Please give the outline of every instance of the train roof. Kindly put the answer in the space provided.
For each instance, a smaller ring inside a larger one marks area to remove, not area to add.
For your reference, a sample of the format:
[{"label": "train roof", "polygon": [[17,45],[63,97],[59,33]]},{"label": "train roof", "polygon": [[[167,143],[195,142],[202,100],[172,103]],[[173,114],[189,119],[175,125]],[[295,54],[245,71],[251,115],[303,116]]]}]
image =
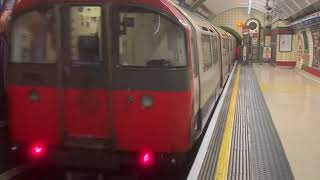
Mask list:
[{"label": "train roof", "polygon": [[206,19],[182,7],[181,7],[169,0],[112,0],[20,0],[16,5],[14,9],[14,15],[22,11],[25,11],[33,8],[50,4],[59,3],[98,3],[105,3],[128,4],[140,4],[156,8],[175,17],[184,25],[185,18],[191,20],[193,25],[197,28],[197,30],[203,31],[207,31],[207,33],[215,34],[219,33],[221,36],[228,37],[234,37],[220,28],[214,25]]},{"label": "train roof", "polygon": [[186,16],[186,17],[193,25],[196,29],[203,32],[204,31],[203,28],[205,28],[213,34],[219,34],[221,37],[233,39],[235,37],[229,33],[225,31],[219,27],[215,25],[214,24],[203,17],[195,13],[194,13],[187,9],[176,4],[175,4],[172,2],[179,11]]},{"label": "train roof", "polygon": [[141,4],[143,5],[152,7],[157,8],[171,15],[175,16],[179,19],[181,18],[177,12],[176,8],[169,2],[171,0],[21,0],[15,5],[14,9],[14,13],[18,13],[22,11],[41,6],[57,3],[89,3],[106,3],[127,4]]}]

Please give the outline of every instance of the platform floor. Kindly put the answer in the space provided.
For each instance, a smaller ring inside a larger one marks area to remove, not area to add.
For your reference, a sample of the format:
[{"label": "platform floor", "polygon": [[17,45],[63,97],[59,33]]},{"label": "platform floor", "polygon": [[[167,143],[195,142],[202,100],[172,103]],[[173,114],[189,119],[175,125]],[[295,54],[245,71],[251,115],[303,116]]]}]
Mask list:
[{"label": "platform floor", "polygon": [[272,116],[275,125],[280,137],[294,175],[296,180],[310,180],[319,179],[320,167],[320,85],[320,81],[316,81],[310,78],[311,76],[303,73],[299,70],[278,68],[268,65],[253,65],[258,81]]},{"label": "platform floor", "polygon": [[[257,77],[252,66],[250,65],[243,66],[239,65],[232,74],[232,78],[230,78],[230,87],[228,84],[212,117],[207,131],[187,180],[205,180],[209,179],[224,180],[293,180],[294,177],[280,138],[268,107],[261,91]],[[220,110],[219,106],[222,102]]]}]

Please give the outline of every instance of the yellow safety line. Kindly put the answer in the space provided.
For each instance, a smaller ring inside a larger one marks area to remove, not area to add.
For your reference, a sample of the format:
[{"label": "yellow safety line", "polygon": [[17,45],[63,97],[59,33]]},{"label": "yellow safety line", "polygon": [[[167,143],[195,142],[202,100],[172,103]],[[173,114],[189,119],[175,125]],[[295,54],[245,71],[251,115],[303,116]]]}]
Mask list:
[{"label": "yellow safety line", "polygon": [[234,122],[234,117],[236,108],[236,104],[238,93],[239,84],[240,78],[240,65],[237,70],[236,78],[234,84],[233,90],[232,92],[230,104],[227,116],[227,118],[224,130],[223,138],[218,158],[218,161],[215,175],[214,179],[217,180],[227,180],[228,178],[229,163],[231,147],[232,139],[233,126]]}]

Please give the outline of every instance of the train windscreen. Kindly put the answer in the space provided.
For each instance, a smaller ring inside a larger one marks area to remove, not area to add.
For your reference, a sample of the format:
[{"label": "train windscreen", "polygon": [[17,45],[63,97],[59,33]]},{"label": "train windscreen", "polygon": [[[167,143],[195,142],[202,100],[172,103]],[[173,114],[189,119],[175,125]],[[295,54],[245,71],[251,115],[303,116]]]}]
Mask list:
[{"label": "train windscreen", "polygon": [[102,13],[101,7],[97,6],[74,6],[70,8],[70,38],[70,57],[73,63],[93,63],[102,61],[102,27],[101,23],[102,21],[101,17]]},{"label": "train windscreen", "polygon": [[55,32],[56,26],[55,28],[56,23],[52,7],[47,9],[35,10],[22,15],[17,18],[13,23],[12,40],[11,62],[16,63],[55,63],[57,59],[57,43],[56,41],[57,37],[57,33]]},{"label": "train windscreen", "polygon": [[162,15],[139,8],[127,10],[120,10],[119,16],[120,20],[119,35],[119,64],[122,66],[146,67],[157,68],[162,68],[183,67],[187,65],[186,45],[185,34],[183,28],[172,22],[167,18]]}]

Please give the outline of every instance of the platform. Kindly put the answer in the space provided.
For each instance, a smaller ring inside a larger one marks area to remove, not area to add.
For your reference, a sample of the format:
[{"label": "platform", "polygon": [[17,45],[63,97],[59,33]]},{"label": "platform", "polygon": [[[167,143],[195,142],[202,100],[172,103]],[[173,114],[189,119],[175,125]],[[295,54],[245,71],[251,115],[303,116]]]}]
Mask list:
[{"label": "platform", "polygon": [[188,177],[189,180],[199,179],[202,180],[212,179],[235,180],[239,179],[248,180],[288,180],[295,179],[292,172],[279,136],[264,98],[252,66],[239,66],[234,69],[216,110],[213,116],[192,168]]}]

